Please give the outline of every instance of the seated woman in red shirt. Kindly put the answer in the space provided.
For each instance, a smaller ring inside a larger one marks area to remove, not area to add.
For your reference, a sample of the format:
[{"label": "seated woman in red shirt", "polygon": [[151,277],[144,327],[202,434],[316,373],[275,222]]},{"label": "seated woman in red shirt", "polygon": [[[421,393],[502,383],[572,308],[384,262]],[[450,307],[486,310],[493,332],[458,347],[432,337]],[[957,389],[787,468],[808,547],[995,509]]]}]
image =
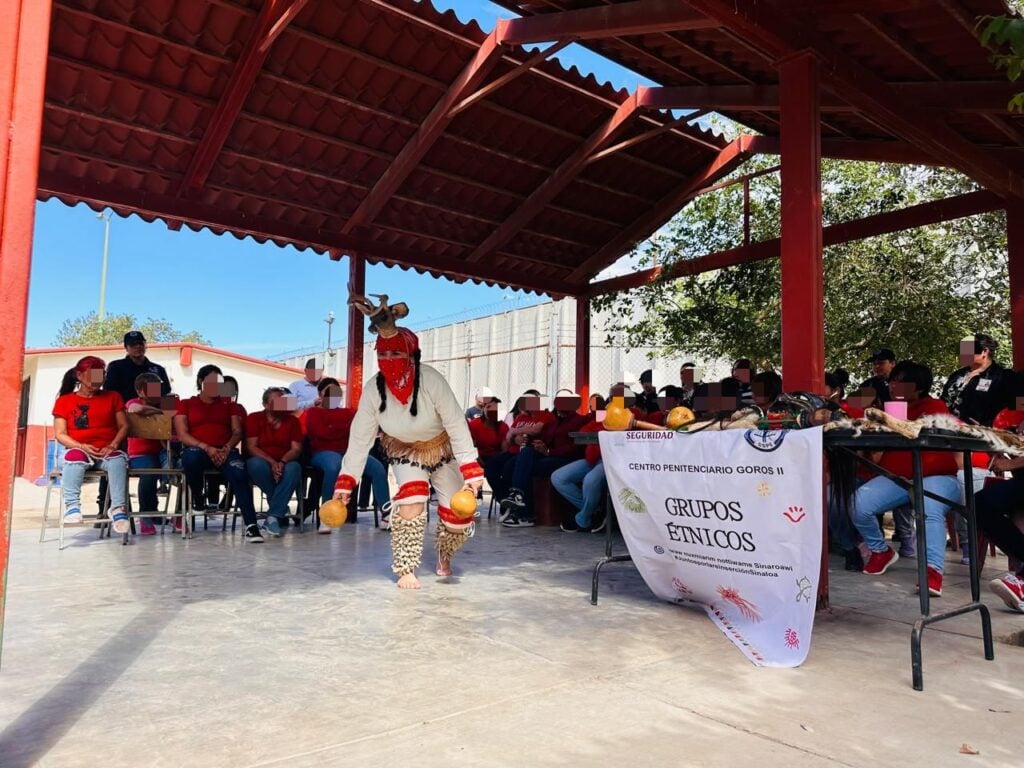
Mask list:
[{"label": "seated woman in red shirt", "polygon": [[124,535],[129,529],[129,521],[125,513],[127,480],[127,455],[119,448],[129,432],[121,394],[102,389],[106,364],[101,358],[87,356],[79,360],[75,367],[65,373],[52,413],[56,440],[66,448],[62,473],[65,523],[81,523],[80,492],[86,471],[91,468],[103,469],[107,474],[111,506],[110,516],[114,532]]},{"label": "seated woman in red shirt", "polygon": [[[325,378],[318,383],[319,404],[304,411],[306,431],[310,447],[310,465],[322,473],[321,501],[325,502],[333,498],[335,485],[344,455],[348,449],[351,425],[355,414],[355,409],[344,407],[341,386],[335,378]],[[368,456],[362,477],[364,482],[369,481],[372,485],[375,501],[387,516],[390,507],[390,493],[387,467],[372,456]],[[319,533],[330,534],[331,528],[321,523]]]},{"label": "seated woman in red shirt", "polygon": [[181,461],[192,499],[193,509],[202,509],[204,471],[218,470],[231,487],[245,523],[244,539],[253,543],[261,543],[263,539],[258,526],[249,477],[237,446],[242,438],[242,422],[235,405],[228,399],[221,397],[222,372],[216,365],[201,366],[196,377],[200,395],[179,402],[174,420],[175,431],[183,447]]},{"label": "seated woman in red shirt", "polygon": [[508,432],[509,426],[498,418],[498,406],[502,401],[497,398],[490,398],[488,402],[481,404],[481,414],[469,420],[468,424],[473,442],[478,452],[478,461],[482,466],[485,461],[502,452],[502,445]]},{"label": "seated woman in red shirt", "polygon": [[288,515],[288,501],[296,491],[301,475],[302,430],[298,418],[293,414],[296,399],[285,389],[280,387],[270,387],[264,391],[262,398],[264,410],[253,413],[247,417],[245,427],[245,444],[249,458],[245,461],[250,478],[267,496],[269,506],[263,530],[273,536],[280,536],[280,521]]},{"label": "seated woman in red shirt", "polygon": [[[863,571],[866,575],[882,575],[899,557],[898,553],[886,543],[876,515],[909,504],[909,492],[885,476],[879,475],[867,481],[855,491],[852,514],[854,524],[872,553]],[[908,419],[913,420],[928,414],[949,414],[944,402],[928,395],[934,379],[931,369],[920,363],[907,360],[899,363],[890,375],[890,391],[894,399],[907,401]],[[927,588],[932,596],[941,597],[946,539],[945,516],[951,505],[926,496],[924,503],[927,549]],[[957,460],[953,453],[925,451],[921,453],[924,490],[954,502],[960,500],[961,488],[957,476]],[[885,451],[877,463],[894,475],[910,480],[913,476],[912,459],[910,451]]]}]

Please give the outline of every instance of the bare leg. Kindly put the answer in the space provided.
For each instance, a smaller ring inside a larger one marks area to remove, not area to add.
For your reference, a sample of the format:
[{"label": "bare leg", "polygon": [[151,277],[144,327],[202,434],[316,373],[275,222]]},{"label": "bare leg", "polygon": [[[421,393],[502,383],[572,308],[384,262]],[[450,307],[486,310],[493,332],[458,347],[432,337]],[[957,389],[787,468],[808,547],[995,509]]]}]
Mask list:
[{"label": "bare leg", "polygon": [[455,553],[463,546],[469,535],[467,529],[457,530],[451,530],[444,523],[439,521],[437,528],[437,547],[438,557],[436,573],[439,577],[447,577],[452,575],[451,560]]},{"label": "bare leg", "polygon": [[397,586],[402,589],[419,589],[420,583],[415,573],[421,562],[423,543],[426,526],[425,504],[421,503],[401,504],[392,523],[393,570],[399,577]]}]

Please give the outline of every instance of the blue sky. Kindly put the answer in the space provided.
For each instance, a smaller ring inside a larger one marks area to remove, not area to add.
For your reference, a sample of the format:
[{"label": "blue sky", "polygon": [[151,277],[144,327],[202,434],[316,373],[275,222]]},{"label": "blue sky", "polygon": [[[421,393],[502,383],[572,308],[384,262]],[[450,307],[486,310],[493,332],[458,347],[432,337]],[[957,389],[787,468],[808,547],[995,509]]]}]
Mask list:
[{"label": "blue sky", "polygon": [[[332,310],[339,318],[333,329],[333,340],[344,339],[348,261],[333,262],[315,253],[191,230],[171,231],[161,222],[149,224],[134,216],[124,219],[112,216],[106,300],[106,313],[130,313],[142,318],[164,318],[182,330],[197,330],[221,348],[261,357],[326,343],[326,314]],[[49,347],[63,321],[98,309],[104,224],[84,204],[70,208],[57,201],[37,204],[26,346]],[[504,306],[519,306],[544,299],[500,288],[463,284],[378,265],[367,267],[367,292],[385,292],[411,305],[410,324],[415,327],[493,312]],[[557,55],[563,66],[573,65],[617,87],[633,88],[648,81],[577,46],[570,46]],[[499,19],[513,14],[483,0],[435,0],[435,7],[454,10],[464,23],[474,17],[486,32]]]}]

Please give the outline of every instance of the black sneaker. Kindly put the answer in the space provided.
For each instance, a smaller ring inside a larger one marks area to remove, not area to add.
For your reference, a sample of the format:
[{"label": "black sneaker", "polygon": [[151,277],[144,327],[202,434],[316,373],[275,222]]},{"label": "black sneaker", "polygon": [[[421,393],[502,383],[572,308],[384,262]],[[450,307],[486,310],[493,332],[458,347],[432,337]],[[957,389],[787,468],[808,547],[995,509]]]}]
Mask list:
[{"label": "black sneaker", "polygon": [[500,520],[503,522],[511,516],[522,511],[525,507],[525,500],[522,492],[518,489],[512,488],[506,497],[499,502],[500,514]]},{"label": "black sneaker", "polygon": [[243,534],[243,540],[247,541],[250,543],[264,543],[264,540],[257,524],[252,524],[247,526]]},{"label": "black sneaker", "polygon": [[517,528],[533,527],[535,523],[533,519],[524,517],[521,518],[513,512],[501,523],[504,527]]},{"label": "black sneaker", "polygon": [[607,522],[607,517],[605,517],[595,526],[591,528],[591,532],[596,534],[603,532],[606,526]]},{"label": "black sneaker", "polygon": [[845,562],[845,570],[853,572],[862,572],[864,567],[863,558],[859,549],[855,547],[844,552]]}]

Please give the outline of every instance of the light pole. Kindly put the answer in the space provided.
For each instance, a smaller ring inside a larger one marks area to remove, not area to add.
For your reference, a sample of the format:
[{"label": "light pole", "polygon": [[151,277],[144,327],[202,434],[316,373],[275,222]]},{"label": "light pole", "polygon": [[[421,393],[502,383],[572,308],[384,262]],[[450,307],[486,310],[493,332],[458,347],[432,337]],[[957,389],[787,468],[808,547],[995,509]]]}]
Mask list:
[{"label": "light pole", "polygon": [[97,214],[97,219],[103,221],[105,225],[102,265],[99,303],[98,314],[98,319],[102,321],[105,317],[105,294],[107,274],[110,228],[110,212],[101,212]]},{"label": "light pole", "polygon": [[331,347],[331,338],[332,326],[335,319],[335,315],[333,311],[329,311],[327,317],[324,321],[328,326],[327,349],[327,353],[328,357],[334,357],[334,352]]}]

